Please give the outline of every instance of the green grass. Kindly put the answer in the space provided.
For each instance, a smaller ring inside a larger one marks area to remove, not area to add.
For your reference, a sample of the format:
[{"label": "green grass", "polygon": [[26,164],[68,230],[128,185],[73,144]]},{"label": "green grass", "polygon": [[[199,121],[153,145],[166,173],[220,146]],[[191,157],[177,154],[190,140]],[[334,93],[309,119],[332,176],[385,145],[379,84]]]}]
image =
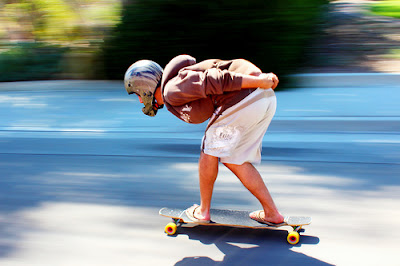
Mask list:
[{"label": "green grass", "polygon": [[400,48],[393,48],[395,49],[391,49],[389,54],[387,56],[388,58],[395,59],[400,59]]},{"label": "green grass", "polygon": [[371,5],[370,8],[371,13],[376,15],[392,17],[400,19],[400,0],[385,0],[377,2]]}]

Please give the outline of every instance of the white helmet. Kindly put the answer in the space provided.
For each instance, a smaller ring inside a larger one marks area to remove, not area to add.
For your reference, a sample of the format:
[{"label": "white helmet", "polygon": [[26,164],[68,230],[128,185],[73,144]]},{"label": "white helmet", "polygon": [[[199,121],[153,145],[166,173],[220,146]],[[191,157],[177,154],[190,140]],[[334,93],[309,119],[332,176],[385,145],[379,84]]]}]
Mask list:
[{"label": "white helmet", "polygon": [[158,109],[162,109],[163,105],[158,105],[155,100],[154,95],[156,88],[160,86],[163,72],[163,70],[161,66],[155,62],[150,60],[139,60],[133,64],[129,67],[125,74],[124,81],[125,88],[129,94],[135,94],[141,97],[142,100],[145,107],[142,108],[143,113],[150,116],[155,116],[158,110]]}]

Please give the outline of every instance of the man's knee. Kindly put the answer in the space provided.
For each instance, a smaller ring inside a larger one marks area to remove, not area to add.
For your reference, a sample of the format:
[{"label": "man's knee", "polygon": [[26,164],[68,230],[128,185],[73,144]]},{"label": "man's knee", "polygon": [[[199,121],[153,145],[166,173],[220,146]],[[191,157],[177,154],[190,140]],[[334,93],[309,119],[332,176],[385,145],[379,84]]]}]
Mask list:
[{"label": "man's knee", "polygon": [[203,152],[201,152],[200,157],[200,163],[218,163],[219,159],[220,158],[210,155],[209,155]]}]

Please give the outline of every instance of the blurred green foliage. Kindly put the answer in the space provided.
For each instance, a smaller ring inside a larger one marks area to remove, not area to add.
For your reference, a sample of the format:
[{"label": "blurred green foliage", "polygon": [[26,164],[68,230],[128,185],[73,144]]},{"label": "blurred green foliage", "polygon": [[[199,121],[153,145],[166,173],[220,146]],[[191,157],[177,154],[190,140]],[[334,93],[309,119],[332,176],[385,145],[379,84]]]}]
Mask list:
[{"label": "blurred green foliage", "polygon": [[[177,54],[189,54],[196,57],[198,61],[211,58],[231,59],[236,58],[244,58],[253,62],[265,72],[271,71],[281,75],[295,72],[304,60],[304,49],[312,39],[323,7],[328,0],[251,0],[245,1],[229,0],[194,0],[188,1],[166,0],[3,0],[0,5],[0,81],[65,78],[73,78],[122,79],[128,66],[139,59],[148,58],[164,65]],[[121,1],[124,4],[121,17]]]},{"label": "blurred green foliage", "polygon": [[5,0],[4,4],[0,4],[0,37],[7,38],[3,35],[9,35],[10,39],[58,42],[66,44],[76,41],[93,40],[103,36],[104,29],[108,27],[114,26],[120,17],[120,0],[16,0]]},{"label": "blurred green foliage", "polygon": [[9,81],[32,80],[49,79],[53,76],[62,72],[61,64],[59,64],[63,56],[68,50],[69,48],[52,45],[37,43],[19,43],[21,44],[16,44],[6,51],[0,54],[0,81]]},{"label": "blurred green foliage", "polygon": [[120,19],[121,0],[2,0],[0,6],[0,81],[66,78],[95,78],[97,71],[96,66],[103,64],[97,61],[97,53],[106,34]]},{"label": "blurred green foliage", "polygon": [[177,54],[189,54],[196,57],[198,61],[211,58],[229,59],[238,58],[244,58],[253,62],[265,72],[273,72],[279,75],[295,72],[304,58],[304,49],[313,37],[322,10],[328,0],[249,0],[245,1],[227,0],[193,0],[189,1],[167,0],[134,0],[126,2],[123,10],[121,22],[115,29],[112,37],[106,40],[103,49],[103,57],[107,78],[114,79],[123,79],[123,75],[130,64],[141,59],[150,59],[164,65]]},{"label": "blurred green foliage", "polygon": [[393,17],[398,18],[400,18],[400,0],[384,0],[372,4],[370,9],[372,13],[377,15]]}]

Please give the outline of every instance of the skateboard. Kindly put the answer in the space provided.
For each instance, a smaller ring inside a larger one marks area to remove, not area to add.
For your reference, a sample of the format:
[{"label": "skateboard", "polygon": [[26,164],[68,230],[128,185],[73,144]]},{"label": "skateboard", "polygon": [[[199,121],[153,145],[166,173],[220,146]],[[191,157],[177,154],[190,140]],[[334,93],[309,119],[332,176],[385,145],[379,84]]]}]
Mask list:
[{"label": "skateboard", "polygon": [[211,219],[210,223],[194,222],[188,217],[183,209],[163,208],[158,212],[162,216],[172,218],[173,222],[168,223],[165,227],[165,233],[169,235],[173,235],[177,232],[178,226],[185,224],[192,224],[206,226],[224,226],[229,227],[270,229],[286,226],[292,227],[292,231],[288,232],[287,240],[289,244],[295,245],[299,242],[300,238],[299,232],[302,230],[302,227],[311,223],[311,217],[299,216],[291,216],[285,217],[285,222],[278,225],[269,225],[258,222],[249,217],[250,212],[248,211],[213,209],[210,210]]}]

